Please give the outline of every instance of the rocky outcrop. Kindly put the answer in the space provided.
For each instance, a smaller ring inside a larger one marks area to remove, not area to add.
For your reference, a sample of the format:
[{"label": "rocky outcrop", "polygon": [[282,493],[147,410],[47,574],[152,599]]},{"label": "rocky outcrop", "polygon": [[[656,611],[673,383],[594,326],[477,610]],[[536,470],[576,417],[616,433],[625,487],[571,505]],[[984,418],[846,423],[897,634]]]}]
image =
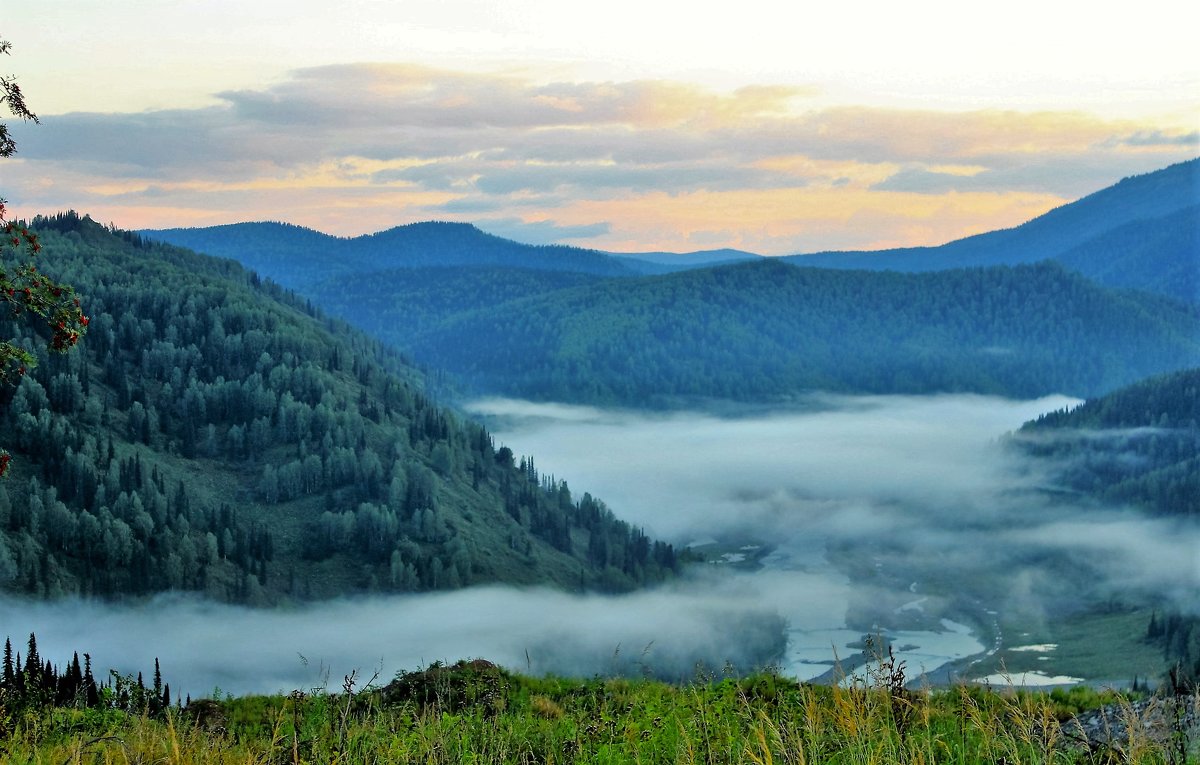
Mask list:
[{"label": "rocky outcrop", "polygon": [[1062,735],[1090,753],[1110,752],[1132,756],[1138,751],[1150,746],[1178,757],[1178,762],[1184,762],[1187,754],[1200,744],[1200,693],[1189,695],[1157,696],[1142,700],[1115,703],[1077,715],[1062,724]]}]

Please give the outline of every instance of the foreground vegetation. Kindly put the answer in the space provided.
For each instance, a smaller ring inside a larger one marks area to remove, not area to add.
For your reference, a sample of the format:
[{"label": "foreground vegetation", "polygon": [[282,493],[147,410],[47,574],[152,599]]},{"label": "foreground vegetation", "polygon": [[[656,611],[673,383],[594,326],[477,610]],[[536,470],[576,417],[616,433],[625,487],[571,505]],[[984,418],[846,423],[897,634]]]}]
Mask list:
[{"label": "foreground vegetation", "polygon": [[[647,680],[535,678],[513,675],[482,660],[402,674],[385,687],[357,689],[357,678],[347,677],[338,693],[317,690],[275,696],[193,701],[183,708],[86,708],[84,704],[22,709],[9,694],[0,708],[0,758],[9,763],[380,763],[411,762],[448,763],[659,763],[957,763],[1196,762],[1184,718],[1193,714],[1200,697],[1184,695],[1172,714],[1162,714],[1163,703],[1082,688],[1038,694],[964,687],[932,692],[905,691],[903,665],[887,662],[871,680],[848,687],[810,686],[766,674],[741,679],[702,677],[684,687]],[[1112,726],[1133,731],[1106,744],[1089,743],[1077,713],[1106,705],[1112,710]]]}]

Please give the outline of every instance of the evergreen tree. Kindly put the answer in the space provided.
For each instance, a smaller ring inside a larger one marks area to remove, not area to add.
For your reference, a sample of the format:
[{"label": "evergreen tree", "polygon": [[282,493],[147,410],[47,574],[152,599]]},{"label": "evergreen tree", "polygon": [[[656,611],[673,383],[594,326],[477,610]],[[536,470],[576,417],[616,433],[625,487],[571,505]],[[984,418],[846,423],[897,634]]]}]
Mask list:
[{"label": "evergreen tree", "polygon": [[150,708],[150,713],[154,716],[159,716],[165,707],[163,703],[163,684],[160,667],[159,660],[156,656],[154,665],[153,686],[153,690],[149,700]]},{"label": "evergreen tree", "polygon": [[95,708],[99,706],[100,699],[99,690],[92,672],[90,653],[84,653],[84,662],[83,685],[86,696],[86,706],[89,708]]},{"label": "evergreen tree", "polygon": [[25,659],[24,672],[28,682],[36,682],[41,672],[41,660],[38,654],[35,634],[31,632],[27,644],[27,651]]},{"label": "evergreen tree", "polygon": [[12,647],[10,639],[6,637],[3,660],[3,681],[4,687],[12,687],[15,679]]}]

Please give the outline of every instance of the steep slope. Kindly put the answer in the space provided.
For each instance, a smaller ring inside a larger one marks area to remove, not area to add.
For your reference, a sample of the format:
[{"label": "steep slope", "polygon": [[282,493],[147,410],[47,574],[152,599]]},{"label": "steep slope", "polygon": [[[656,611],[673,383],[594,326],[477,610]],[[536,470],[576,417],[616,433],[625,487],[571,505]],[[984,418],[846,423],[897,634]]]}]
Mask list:
[{"label": "steep slope", "polygon": [[[830,252],[787,257],[794,264],[818,267],[916,272],[973,266],[1028,263],[1058,258],[1113,230],[1129,224],[1165,218],[1200,202],[1200,159],[1176,164],[1155,172],[1127,178],[1112,186],[1049,212],[1015,228],[991,232],[954,241],[938,247],[905,248],[872,252]],[[1110,285],[1132,287],[1146,286],[1137,281],[1121,282],[1118,271],[1110,269],[1106,258],[1081,256],[1077,252],[1072,258],[1072,267],[1086,276],[1097,278],[1107,271]],[[1185,270],[1194,282],[1200,267],[1200,251],[1192,247],[1183,252],[1184,260],[1178,267]]]},{"label": "steep slope", "polygon": [[1056,261],[1105,285],[1117,287],[1129,287],[1167,295],[1187,302],[1200,303],[1200,205],[1194,205],[1163,217],[1134,221],[1108,231],[1056,256]]},{"label": "steep slope", "polygon": [[303,291],[322,281],[339,278],[346,284],[371,282],[364,277],[373,272],[404,268],[459,266],[494,266],[612,276],[630,276],[638,273],[612,257],[596,251],[564,246],[532,246],[493,236],[465,223],[426,222],[397,227],[378,233],[348,239],[335,237],[293,225],[278,223],[247,223],[205,228],[157,230],[138,232],[149,238],[215,256],[233,259],[286,287]]},{"label": "steep slope", "polygon": [[1021,396],[1051,393],[1097,394],[1151,374],[1196,363],[1200,356],[1197,310],[1160,297],[1108,290],[1052,264],[916,274],[854,272],[796,268],[773,259],[760,262],[639,279],[600,282],[461,313],[436,329],[412,337],[407,346],[416,357],[460,375],[487,390],[541,398],[643,405],[682,396],[758,399],[816,389],[867,392],[969,391]]},{"label": "steep slope", "polygon": [[[0,589],[49,596],[73,593],[111,597],[168,590],[195,590],[219,599],[258,603],[359,592],[423,590],[486,582],[622,589],[664,577],[674,565],[674,552],[614,518],[601,502],[538,475],[531,458],[516,461],[508,447],[497,449],[484,428],[439,407],[422,393],[419,377],[375,342],[331,320],[304,313],[299,303],[235,264],[156,244],[70,214],[33,222],[43,239],[44,267],[78,288],[92,319],[86,342],[66,357],[45,358],[16,388],[1,392],[0,431],[14,458],[11,478],[0,485]],[[4,336],[23,330],[6,320],[0,326]]]}]

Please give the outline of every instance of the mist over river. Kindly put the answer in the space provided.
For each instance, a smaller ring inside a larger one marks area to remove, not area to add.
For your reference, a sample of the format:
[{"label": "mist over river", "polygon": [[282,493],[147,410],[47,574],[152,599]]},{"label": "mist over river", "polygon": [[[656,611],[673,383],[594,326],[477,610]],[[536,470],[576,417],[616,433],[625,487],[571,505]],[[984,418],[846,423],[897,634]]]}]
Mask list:
[{"label": "mist over river", "polygon": [[498,444],[535,457],[539,473],[567,479],[575,496],[588,491],[651,534],[706,556],[677,582],[621,596],[583,595],[540,589],[481,587],[444,593],[346,599],[266,612],[170,595],[132,606],[76,601],[42,603],[0,598],[0,622],[18,650],[35,630],[41,655],[61,665],[74,650],[89,651],[98,670],[151,673],[156,655],[177,693],[251,693],[340,686],[343,675],[357,669],[361,681],[378,672],[380,681],[438,660],[484,657],[516,670],[589,676],[676,666],[700,654],[719,668],[726,660],[740,669],[772,634],[787,630],[781,670],[800,678],[819,677],[858,651],[864,634],[881,633],[908,664],[910,677],[992,647],[988,611],[1048,612],[1064,602],[1141,592],[1185,602],[1193,595],[1177,573],[1192,564],[1198,537],[1165,523],[1121,512],[1076,508],[1042,491],[1049,476],[998,441],[1029,418],[1072,402],[1063,396],[1021,402],[977,396],[876,397],[816,396],[783,408],[648,413],[493,399],[471,402],[469,410],[486,420]]},{"label": "mist over river", "polygon": [[[943,594],[925,595],[920,574],[957,550],[977,544],[982,528],[993,534],[1011,518],[995,516],[998,501],[1030,479],[1017,457],[998,447],[997,438],[1035,416],[1076,402],[1061,396],[1019,402],[978,396],[852,397],[816,395],[790,406],[766,410],[726,405],[712,411],[662,414],[494,399],[476,401],[468,408],[488,421],[498,439],[537,455],[539,470],[563,476],[603,497],[624,518],[643,526],[651,534],[707,554],[715,568],[756,583],[757,598],[788,620],[788,643],[779,669],[799,679],[831,679],[836,661],[852,669],[867,637],[886,639],[912,675],[930,673],[950,662],[984,652],[992,637],[973,634],[971,627],[945,617],[959,614]],[[873,568],[869,577],[853,576],[829,558],[832,547]]]},{"label": "mist over river", "polygon": [[[772,409],[723,404],[706,411],[651,413],[493,399],[476,401],[468,408],[486,420],[498,439],[536,457],[539,470],[568,478],[576,491],[587,489],[605,500],[621,517],[643,526],[648,533],[706,554],[713,567],[750,583],[758,601],[788,620],[788,645],[780,669],[800,679],[831,679],[834,655],[850,669],[860,657],[865,636],[891,645],[913,677],[998,647],[997,613],[1018,614],[1027,621],[1057,616],[1110,597],[1154,596],[1194,609],[1190,583],[1179,573],[1199,565],[1197,528],[1145,516],[1127,508],[1080,506],[1054,487],[1054,464],[1033,461],[1004,442],[1005,435],[1040,414],[1080,403],[1063,395],[1023,401],[973,395],[903,396],[841,396],[818,394]],[[943,683],[955,676],[942,671],[929,679]]]}]

